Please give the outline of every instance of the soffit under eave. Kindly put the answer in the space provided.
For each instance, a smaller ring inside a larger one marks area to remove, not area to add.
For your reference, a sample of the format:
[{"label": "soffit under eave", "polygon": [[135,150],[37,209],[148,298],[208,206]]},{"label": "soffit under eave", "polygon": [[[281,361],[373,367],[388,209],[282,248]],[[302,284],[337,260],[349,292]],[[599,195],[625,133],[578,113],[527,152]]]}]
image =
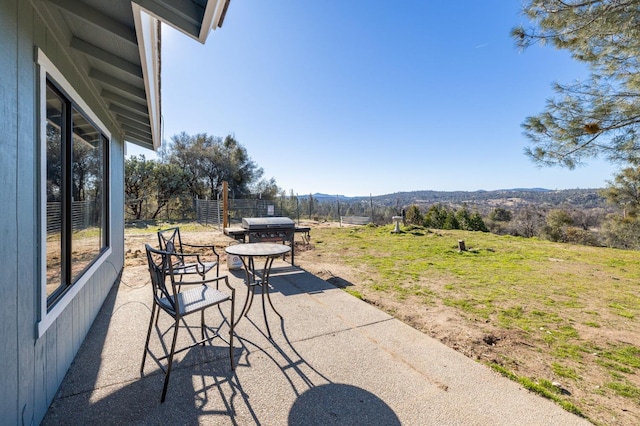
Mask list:
[{"label": "soffit under eave", "polygon": [[[159,144],[160,131],[153,132],[147,89],[145,83],[145,74],[139,52],[138,39],[134,25],[134,16],[131,0],[111,0],[107,2],[100,0],[42,0],[38,1],[32,0],[34,7],[62,46],[70,64],[76,69],[96,99],[101,100],[103,110],[127,140],[148,148]],[[160,117],[159,103],[153,116]],[[125,125],[122,117],[134,118]],[[159,78],[153,90],[159,93]],[[158,53],[157,63],[159,63],[159,48]],[[161,127],[157,122],[155,128]],[[157,138],[155,145],[153,137]]]},{"label": "soffit under eave", "polygon": [[[112,0],[106,2],[102,0],[31,0],[35,7],[46,10],[43,20],[56,29],[57,37],[70,56],[70,61],[79,71],[97,99],[101,99],[106,112],[127,140],[145,147],[159,148],[161,141],[160,42],[159,21],[172,26],[203,43],[212,29],[220,27],[230,1],[227,0]],[[124,123],[123,117],[131,117],[135,123]],[[156,13],[149,13],[142,5],[152,8]],[[190,26],[180,25],[188,21]]]}]

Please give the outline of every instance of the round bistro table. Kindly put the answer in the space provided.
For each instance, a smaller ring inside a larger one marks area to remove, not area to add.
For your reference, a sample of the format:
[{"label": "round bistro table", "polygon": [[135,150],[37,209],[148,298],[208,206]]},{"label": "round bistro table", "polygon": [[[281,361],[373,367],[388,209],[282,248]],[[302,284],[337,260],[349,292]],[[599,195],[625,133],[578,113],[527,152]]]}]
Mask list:
[{"label": "round bistro table", "polygon": [[[243,315],[246,316],[252,304],[256,287],[261,287],[262,309],[268,336],[271,340],[271,334],[267,319],[265,299],[266,298],[274,312],[282,319],[282,315],[276,310],[271,300],[269,290],[269,278],[273,262],[277,257],[282,256],[291,251],[291,247],[285,244],[269,243],[245,243],[243,244],[236,244],[225,248],[226,253],[240,257],[246,274],[246,279],[245,283],[248,287],[247,296],[243,307],[234,326],[239,322]],[[261,273],[256,275],[254,257],[266,258]]]}]

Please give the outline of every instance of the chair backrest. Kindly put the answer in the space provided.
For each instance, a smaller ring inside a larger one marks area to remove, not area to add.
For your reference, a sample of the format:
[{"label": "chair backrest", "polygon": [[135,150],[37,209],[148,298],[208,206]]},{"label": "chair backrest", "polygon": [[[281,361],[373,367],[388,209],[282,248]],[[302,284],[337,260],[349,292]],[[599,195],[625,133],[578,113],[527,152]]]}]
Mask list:
[{"label": "chair backrest", "polygon": [[174,227],[172,228],[168,228],[157,232],[160,250],[172,253],[182,253],[183,251],[182,244],[179,227]]},{"label": "chair backrest", "polygon": [[[155,301],[159,306],[164,306],[160,299],[166,299],[170,304],[174,312],[176,312],[174,300],[175,288],[175,284],[173,274],[173,267],[171,259],[172,254],[168,252],[152,248],[148,243],[145,246],[148,264],[148,268],[150,273],[153,293]],[[167,276],[170,276],[171,289],[167,287]]]}]

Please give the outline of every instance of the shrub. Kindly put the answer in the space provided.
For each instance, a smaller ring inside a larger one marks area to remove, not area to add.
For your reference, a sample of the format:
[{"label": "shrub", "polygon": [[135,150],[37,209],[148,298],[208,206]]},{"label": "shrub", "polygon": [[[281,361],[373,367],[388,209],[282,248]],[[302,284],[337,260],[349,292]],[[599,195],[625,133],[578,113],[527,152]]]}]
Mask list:
[{"label": "shrub", "polygon": [[609,247],[640,250],[640,220],[632,218],[625,218],[618,216],[611,216],[603,224],[602,228],[603,242]]},{"label": "shrub", "polygon": [[512,215],[510,211],[504,208],[500,207],[494,209],[494,210],[490,212],[488,217],[491,221],[498,222],[508,222],[512,220]]},{"label": "shrub", "polygon": [[588,245],[589,246],[599,246],[601,245],[595,233],[591,231],[583,229],[579,227],[568,227],[565,231],[565,242],[576,244]]},{"label": "shrub", "polygon": [[423,226],[424,219],[422,214],[418,206],[414,204],[414,205],[410,206],[408,210],[406,211],[406,215],[405,219],[407,224]]}]

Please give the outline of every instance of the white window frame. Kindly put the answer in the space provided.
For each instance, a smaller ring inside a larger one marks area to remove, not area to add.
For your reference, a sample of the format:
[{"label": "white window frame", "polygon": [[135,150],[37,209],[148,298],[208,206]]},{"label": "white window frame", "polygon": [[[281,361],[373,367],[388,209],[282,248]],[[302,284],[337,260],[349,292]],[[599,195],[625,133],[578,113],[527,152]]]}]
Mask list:
[{"label": "white window frame", "polygon": [[[36,60],[38,71],[38,89],[37,93],[38,111],[37,121],[38,125],[37,133],[40,156],[39,169],[39,192],[38,205],[40,220],[40,289],[40,297],[39,318],[37,324],[37,338],[42,337],[49,328],[71,303],[79,292],[91,279],[95,273],[108,259],[112,252],[112,232],[111,203],[107,210],[108,236],[109,246],[92,263],[89,267],[51,308],[47,310],[46,275],[46,165],[47,160],[46,149],[46,94],[47,76],[63,89],[72,102],[79,107],[82,111],[98,128],[107,139],[108,148],[105,155],[111,155],[111,134],[102,122],[64,76],[44,53],[41,49],[36,48]],[[111,167],[106,172],[107,182],[111,183]],[[110,183],[106,188],[106,198],[110,200]],[[111,165],[111,158],[107,163]]]}]

